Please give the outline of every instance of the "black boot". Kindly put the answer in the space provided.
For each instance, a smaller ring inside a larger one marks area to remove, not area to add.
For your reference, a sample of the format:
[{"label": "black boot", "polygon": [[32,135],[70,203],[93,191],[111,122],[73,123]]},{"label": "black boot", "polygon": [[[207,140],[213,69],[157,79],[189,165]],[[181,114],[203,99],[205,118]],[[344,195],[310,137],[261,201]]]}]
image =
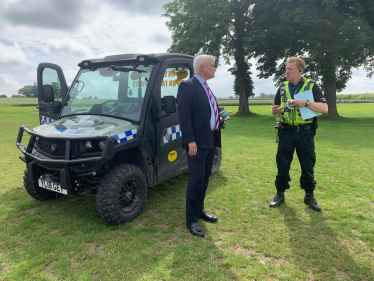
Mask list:
[{"label": "black boot", "polygon": [[272,202],[270,202],[269,206],[273,208],[273,207],[277,207],[281,205],[281,204],[286,201],[285,200],[284,192],[277,192],[277,193]]},{"label": "black boot", "polygon": [[321,207],[318,204],[315,198],[313,193],[305,193],[304,202],[307,205],[312,209],[316,211],[321,211]]}]

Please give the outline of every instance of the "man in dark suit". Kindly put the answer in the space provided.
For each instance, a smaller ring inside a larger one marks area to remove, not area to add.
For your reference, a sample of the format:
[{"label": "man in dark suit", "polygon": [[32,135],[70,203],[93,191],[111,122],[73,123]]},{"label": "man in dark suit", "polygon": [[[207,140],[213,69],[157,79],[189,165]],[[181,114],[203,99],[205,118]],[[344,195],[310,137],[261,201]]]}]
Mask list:
[{"label": "man in dark suit", "polygon": [[178,89],[178,112],[182,134],[182,139],[183,145],[187,152],[189,174],[186,201],[186,225],[192,235],[204,237],[205,235],[199,223],[199,218],[209,222],[215,222],[219,219],[214,215],[209,213],[204,209],[204,200],[213,164],[215,148],[216,146],[220,147],[220,121],[224,121],[219,116],[217,103],[215,98],[206,81],[215,76],[215,57],[207,55],[200,55],[194,58],[194,77],[181,83]]}]

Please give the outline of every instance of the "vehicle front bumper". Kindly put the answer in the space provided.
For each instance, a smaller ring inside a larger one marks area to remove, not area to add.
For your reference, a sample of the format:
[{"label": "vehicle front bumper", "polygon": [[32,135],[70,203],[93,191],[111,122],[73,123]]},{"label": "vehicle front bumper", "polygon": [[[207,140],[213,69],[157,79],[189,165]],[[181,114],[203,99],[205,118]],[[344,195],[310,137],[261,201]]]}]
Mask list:
[{"label": "vehicle front bumper", "polygon": [[[28,177],[32,180],[36,180],[35,175],[35,171],[37,166],[43,167],[45,169],[59,172],[61,186],[74,194],[76,189],[74,183],[76,179],[86,176],[94,176],[97,169],[101,167],[102,164],[110,160],[109,153],[108,153],[117,142],[116,140],[108,136],[84,137],[65,137],[61,138],[53,137],[48,137],[39,134],[29,129],[24,125],[20,127],[16,143],[16,145],[24,155],[19,158],[26,163],[27,167]],[[88,141],[86,140],[95,141],[105,140],[105,146],[100,156],[80,158],[73,159],[70,145],[71,141]],[[56,159],[45,156],[41,153],[38,153],[34,147],[37,137],[41,138],[62,140],[66,141],[65,148],[65,154],[63,159]],[[23,132],[27,132],[30,136],[30,140],[25,148],[22,144]],[[85,166],[85,168],[80,171],[74,171],[73,167],[77,167],[78,166]]]}]

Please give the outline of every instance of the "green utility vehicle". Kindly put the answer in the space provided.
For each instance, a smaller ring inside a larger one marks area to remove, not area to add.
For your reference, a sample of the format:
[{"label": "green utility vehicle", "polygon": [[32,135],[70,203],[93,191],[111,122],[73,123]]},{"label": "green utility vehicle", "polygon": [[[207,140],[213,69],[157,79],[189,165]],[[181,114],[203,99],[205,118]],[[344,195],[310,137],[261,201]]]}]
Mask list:
[{"label": "green utility vehicle", "polygon": [[[85,60],[78,64],[81,68],[69,89],[63,73],[58,65],[43,62],[37,68],[38,96],[38,106],[41,125],[31,130],[24,126],[20,128],[16,144],[23,154],[20,159],[27,164],[24,176],[24,186],[29,195],[38,200],[51,200],[63,195],[79,195],[86,191],[97,194],[96,206],[99,214],[108,224],[119,224],[130,221],[140,214],[145,202],[148,188],[188,171],[186,152],[183,147],[176,103],[178,84],[193,75],[193,57],[181,54],[126,54],[106,57],[102,59]],[[217,147],[212,173],[217,172],[221,162],[221,150]],[[30,137],[27,146],[21,143],[25,131]]]}]

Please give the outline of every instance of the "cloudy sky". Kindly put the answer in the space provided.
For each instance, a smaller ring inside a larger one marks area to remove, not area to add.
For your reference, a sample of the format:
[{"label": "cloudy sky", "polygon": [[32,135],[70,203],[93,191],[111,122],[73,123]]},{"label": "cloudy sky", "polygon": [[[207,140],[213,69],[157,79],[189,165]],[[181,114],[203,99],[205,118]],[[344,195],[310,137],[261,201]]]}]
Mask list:
[{"label": "cloudy sky", "polygon": [[[16,0],[0,0],[0,94],[13,95],[22,87],[36,82],[36,70],[39,63],[44,62],[56,63],[62,67],[69,85],[72,81],[79,68],[77,64],[84,59],[93,58],[101,58],[108,55],[130,53],[164,53],[171,44],[171,34],[165,25],[166,19],[160,16],[165,12],[163,6],[169,0],[108,0],[104,1],[92,0],[30,0],[26,1]],[[232,86],[234,78],[227,71],[230,66],[222,64],[217,70],[215,79],[211,80],[210,85],[216,96],[221,97],[233,96]],[[367,78],[363,70],[359,69],[354,71],[353,78],[349,82],[347,88],[341,93],[362,93],[374,91],[374,79]],[[255,92],[258,96],[262,92],[269,94],[276,91],[273,81],[269,79],[258,79],[254,62],[252,70],[254,80]]]}]

